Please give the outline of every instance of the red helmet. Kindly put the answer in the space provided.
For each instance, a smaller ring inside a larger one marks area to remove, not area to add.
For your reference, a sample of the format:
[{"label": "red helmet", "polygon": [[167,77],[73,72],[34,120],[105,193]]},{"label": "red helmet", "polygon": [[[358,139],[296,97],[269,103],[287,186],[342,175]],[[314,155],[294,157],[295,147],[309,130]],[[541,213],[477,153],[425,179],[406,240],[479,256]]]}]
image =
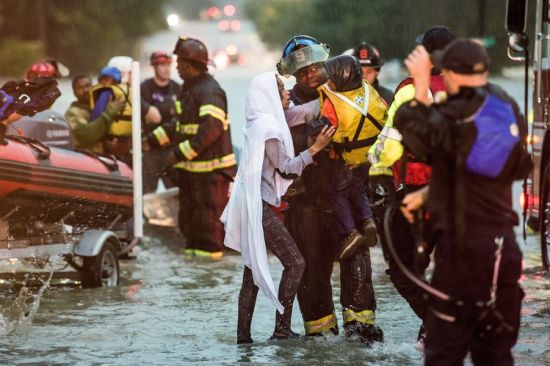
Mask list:
[{"label": "red helmet", "polygon": [[40,77],[58,77],[58,71],[52,63],[45,61],[40,61],[32,64],[27,71],[26,75],[26,79],[30,81]]},{"label": "red helmet", "polygon": [[176,44],[175,48],[173,52],[177,56],[188,60],[195,61],[204,65],[212,65],[212,62],[208,58],[208,52],[206,47],[203,42],[193,38],[184,37],[180,36]]},{"label": "red helmet", "polygon": [[154,66],[154,65],[161,64],[169,64],[173,61],[171,55],[161,51],[156,51],[151,54],[150,59],[150,64]]}]

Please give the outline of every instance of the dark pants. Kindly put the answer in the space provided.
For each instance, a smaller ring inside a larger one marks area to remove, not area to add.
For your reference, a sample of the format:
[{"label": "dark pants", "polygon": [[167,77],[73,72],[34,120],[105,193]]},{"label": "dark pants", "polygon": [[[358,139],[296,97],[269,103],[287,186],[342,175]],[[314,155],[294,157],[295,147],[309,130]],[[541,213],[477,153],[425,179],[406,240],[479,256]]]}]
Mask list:
[{"label": "dark pants", "polygon": [[220,172],[202,173],[191,173],[181,170],[179,174],[179,202],[180,206],[179,215],[179,226],[182,233],[187,238],[187,243],[186,248],[197,249],[214,252],[223,250],[224,229],[220,217],[228,201],[228,190],[230,182],[230,178]]},{"label": "dark pants", "polygon": [[[317,334],[337,329],[331,285],[331,276],[339,240],[335,215],[328,209],[311,204],[303,194],[292,199],[289,207],[285,214],[285,224],[295,241],[304,258],[306,267],[298,293],[298,301],[304,322],[304,326],[307,334]],[[343,309],[351,309],[357,312],[368,310],[374,311],[376,306],[371,276],[370,257],[367,253],[358,253],[341,262],[341,301]]]},{"label": "dark pants", "polygon": [[154,192],[157,190],[158,181],[163,175],[167,166],[166,161],[168,156],[170,152],[170,149],[154,149],[143,153],[143,194]]},{"label": "dark pants", "polygon": [[[433,286],[463,301],[465,306],[458,308],[442,302],[431,301],[431,307],[437,311],[459,317],[457,321],[452,323],[439,319],[431,310],[426,313],[426,365],[461,365],[470,350],[474,365],[514,365],[511,350],[517,340],[520,321],[520,310],[523,293],[518,283],[521,272],[522,254],[515,240],[515,235],[512,228],[497,232],[491,231],[465,239],[465,254],[461,256],[456,251],[455,241],[446,236],[439,237],[435,257],[435,266],[432,282]],[[505,329],[492,313],[486,313],[474,304],[479,301],[485,302],[489,301],[495,258],[495,236],[504,236],[504,242],[498,277],[496,309],[510,329]],[[487,324],[492,324],[493,331],[486,332]],[[466,258],[465,266],[458,264]]]},{"label": "dark pants", "polygon": [[364,165],[351,169],[342,161],[338,161],[333,164],[334,168],[331,179],[331,200],[339,225],[339,234],[347,234],[356,229],[356,220],[359,222],[373,217],[367,194],[366,185],[368,181],[368,166]]},{"label": "dark pants", "polygon": [[[276,215],[271,206],[264,202],[263,204],[262,221],[266,246],[281,262],[284,268],[280,282],[279,288],[278,299],[284,307],[284,314],[276,313],[275,327],[274,334],[280,337],[287,337],[290,333],[292,306],[301,280],[305,265],[304,260],[295,243],[282,222]],[[252,271],[245,266],[242,285],[239,296],[239,302],[237,336],[239,340],[245,341],[250,339],[251,323],[258,291],[258,287],[254,285]]]},{"label": "dark pants", "polygon": [[392,204],[396,197],[394,178],[390,176],[371,176],[369,179],[369,199],[372,204],[372,209],[380,240],[384,257],[389,262],[389,250],[387,246],[387,241],[384,232],[384,218],[386,211]]},{"label": "dark pants", "polygon": [[[413,227],[404,217],[399,209],[393,212],[390,225],[391,235],[392,241],[399,258],[408,269],[422,277],[429,264],[429,255],[433,250],[435,246],[435,241],[431,235],[428,227],[425,231],[427,248],[424,255],[419,256],[416,251],[416,241],[418,240],[412,233]],[[424,296],[424,292],[407,277],[402,271],[397,264],[394,257],[390,255],[388,263],[389,267],[386,271],[395,287],[400,294],[409,304],[411,308],[420,319],[423,320],[427,307],[427,303]]]}]

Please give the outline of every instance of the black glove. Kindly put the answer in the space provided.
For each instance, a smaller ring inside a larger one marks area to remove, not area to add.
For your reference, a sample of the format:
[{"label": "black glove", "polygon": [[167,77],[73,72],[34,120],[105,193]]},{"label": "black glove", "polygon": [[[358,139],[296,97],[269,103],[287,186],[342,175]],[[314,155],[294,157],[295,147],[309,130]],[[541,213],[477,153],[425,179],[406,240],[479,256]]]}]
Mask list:
[{"label": "black glove", "polygon": [[325,126],[331,127],[332,125],[328,118],[324,117],[325,116],[321,116],[317,119],[313,119],[310,121],[306,123],[306,132],[311,136],[315,136],[319,134]]},{"label": "black glove", "polygon": [[376,207],[384,207],[394,199],[395,193],[395,189],[394,180],[393,176],[383,175],[378,175],[374,176],[369,176],[369,187],[372,199],[373,205]]},{"label": "black glove", "polygon": [[13,113],[17,113],[22,115],[31,116],[50,107],[61,94],[57,86],[57,81],[52,78],[38,78],[32,81],[9,81],[2,86],[1,90],[15,100],[7,107],[3,114],[7,117]]}]

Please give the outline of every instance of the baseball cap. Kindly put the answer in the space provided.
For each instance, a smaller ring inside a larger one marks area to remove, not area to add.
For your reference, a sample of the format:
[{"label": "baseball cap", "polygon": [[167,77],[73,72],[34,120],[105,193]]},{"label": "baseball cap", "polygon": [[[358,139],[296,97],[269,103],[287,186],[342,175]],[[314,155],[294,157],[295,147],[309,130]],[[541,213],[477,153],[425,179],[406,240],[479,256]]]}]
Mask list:
[{"label": "baseball cap", "polygon": [[169,65],[172,61],[172,59],[171,55],[161,51],[156,51],[151,54],[150,59],[150,64],[153,65],[164,63],[168,63]]},{"label": "baseball cap", "polygon": [[432,54],[435,50],[442,49],[448,44],[456,38],[456,36],[451,29],[445,26],[438,25],[433,27],[429,29],[423,34],[419,35],[416,39],[416,43],[424,46],[428,53]]},{"label": "baseball cap", "polygon": [[467,39],[457,39],[449,44],[442,50],[436,50],[432,55],[432,62],[436,68],[450,70],[460,74],[479,74],[487,72],[489,70],[490,60],[485,48],[477,42]]}]

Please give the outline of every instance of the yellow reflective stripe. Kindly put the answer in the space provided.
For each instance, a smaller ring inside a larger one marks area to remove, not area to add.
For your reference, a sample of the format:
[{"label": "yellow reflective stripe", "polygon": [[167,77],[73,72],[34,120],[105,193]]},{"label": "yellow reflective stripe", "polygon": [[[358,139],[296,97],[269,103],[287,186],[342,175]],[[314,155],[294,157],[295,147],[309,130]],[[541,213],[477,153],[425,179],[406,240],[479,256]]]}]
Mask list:
[{"label": "yellow reflective stripe", "polygon": [[337,320],[334,313],[322,318],[311,321],[304,321],[304,327],[307,335],[311,335],[324,332],[328,332],[332,328],[337,327]]},{"label": "yellow reflective stripe", "polygon": [[189,248],[185,248],[184,251],[184,255],[190,257],[203,257],[210,258],[216,260],[221,259],[224,255],[222,251],[210,252],[205,250]]},{"label": "yellow reflective stripe", "polygon": [[371,166],[369,170],[369,176],[378,176],[382,175],[393,176],[393,172],[391,168],[383,167],[379,167]]},{"label": "yellow reflective stripe", "polygon": [[191,160],[195,158],[198,154],[191,146],[189,140],[185,140],[185,141],[179,144],[179,148],[182,154],[189,160]]},{"label": "yellow reflective stripe", "polygon": [[229,119],[227,115],[223,109],[211,104],[207,104],[209,105],[204,105],[200,107],[199,112],[199,117],[203,117],[204,116],[209,115],[219,120],[223,123],[224,130],[228,129],[230,123]]},{"label": "yellow reflective stripe", "polygon": [[157,140],[160,146],[164,146],[170,143],[170,140],[166,132],[163,127],[157,127],[153,132],[153,134]]},{"label": "yellow reflective stripe", "polygon": [[236,165],[236,159],[235,154],[232,153],[221,158],[217,158],[212,160],[202,161],[183,161],[176,164],[175,167],[191,172],[200,173],[211,172],[215,170],[227,168]]},{"label": "yellow reflective stripe", "polygon": [[199,127],[199,124],[182,124],[177,126],[179,126],[179,127],[178,131],[185,135],[196,135],[198,131]]},{"label": "yellow reflective stripe", "polygon": [[180,102],[179,100],[175,102],[176,115],[177,114],[182,114],[182,107],[181,100]]},{"label": "yellow reflective stripe", "polygon": [[216,106],[211,104],[206,104],[208,105],[202,105],[199,109],[199,117],[204,117],[202,116],[210,115],[213,117],[223,121],[226,117],[226,114],[224,110]]},{"label": "yellow reflective stripe", "polygon": [[367,310],[356,312],[350,309],[345,309],[343,312],[344,323],[348,323],[352,321],[356,321],[360,323],[367,324],[375,324],[375,312],[372,310]]}]

